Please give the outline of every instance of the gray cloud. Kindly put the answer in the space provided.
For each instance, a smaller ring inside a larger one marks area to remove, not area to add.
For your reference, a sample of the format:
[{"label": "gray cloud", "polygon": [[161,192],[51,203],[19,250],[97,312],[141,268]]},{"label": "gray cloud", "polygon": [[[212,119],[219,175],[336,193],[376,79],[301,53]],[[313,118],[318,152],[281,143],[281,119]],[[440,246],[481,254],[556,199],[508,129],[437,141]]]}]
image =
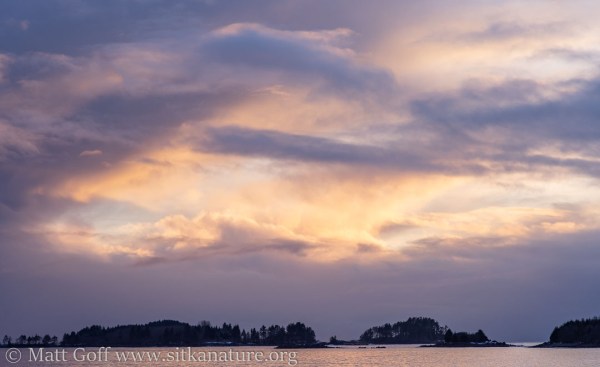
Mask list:
[{"label": "gray cloud", "polygon": [[214,128],[206,130],[206,138],[197,144],[198,149],[206,151],[247,156],[257,156],[275,159],[291,160],[326,163],[336,163],[354,165],[366,165],[376,167],[397,167],[408,171],[429,168],[427,162],[415,154],[378,146],[346,143],[327,138],[294,134],[290,134],[274,131],[246,129],[241,127],[230,126],[221,128]]},{"label": "gray cloud", "polygon": [[583,62],[596,63],[600,58],[600,52],[593,50],[579,49],[575,49],[563,47],[557,47],[553,48],[549,48],[535,53],[530,58],[534,60],[547,59],[554,59],[552,58],[561,59],[567,61]]},{"label": "gray cloud", "polygon": [[[393,129],[382,127],[382,131],[389,130],[388,142],[378,145],[349,144],[326,138],[289,134],[274,131],[254,130],[234,126],[208,129],[203,140],[197,144],[198,150],[246,156],[259,156],[277,159],[324,163],[337,163],[353,165],[366,165],[376,168],[411,171],[436,171],[451,174],[480,174],[491,171],[526,171],[539,167],[556,167],[569,169],[594,176],[598,175],[600,167],[593,157],[597,156],[595,145],[600,136],[595,124],[598,114],[593,101],[598,90],[595,82],[588,82],[576,93],[561,96],[559,100],[544,100],[540,90],[544,87],[529,81],[514,81],[499,86],[489,87],[471,86],[462,90],[456,94],[444,95],[416,101],[411,105],[416,122]],[[591,158],[560,158],[530,152],[531,148],[542,148],[549,145],[558,146],[565,152],[579,152]],[[497,129],[497,138],[481,133],[488,129]],[[480,164],[484,159],[493,164],[485,167]],[[375,126],[371,132],[374,136],[381,135]],[[415,137],[410,141],[405,140],[406,135]],[[534,98],[532,102],[521,101]]]},{"label": "gray cloud", "polygon": [[577,79],[578,88],[576,92],[562,94],[559,99],[535,99],[540,97],[543,89],[549,87],[530,81],[510,81],[499,86],[490,88],[484,87],[466,88],[456,93],[413,102],[413,110],[416,115],[426,120],[457,128],[477,130],[489,126],[505,127],[515,131],[519,129],[529,137],[535,137],[570,140],[596,139],[600,136],[593,123],[599,112],[595,101],[600,91],[600,83],[595,79],[583,82]]},{"label": "gray cloud", "polygon": [[483,30],[467,33],[459,36],[460,39],[473,42],[498,41],[528,37],[545,37],[559,33],[565,33],[568,29],[568,25],[563,23],[554,22],[550,23],[533,24],[529,23],[522,23],[515,21],[504,21],[490,24]]},{"label": "gray cloud", "polygon": [[[461,152],[474,152],[478,159],[485,159],[498,164],[497,168],[512,170],[529,170],[535,167],[561,167],[596,176],[599,168],[595,158],[599,155],[596,147],[600,134],[596,122],[600,114],[596,101],[600,94],[599,81],[593,79],[586,81],[576,80],[569,82],[578,89],[574,92],[561,93],[560,97],[551,99],[543,96],[542,91],[548,87],[528,81],[513,81],[492,87],[467,87],[455,93],[435,96],[412,102],[412,110],[416,119],[424,124],[425,128],[440,132],[441,136],[451,137]],[[530,149],[547,147],[556,145],[564,152],[574,152],[579,153],[591,158],[559,158],[532,153]],[[457,159],[468,159],[467,155]]]},{"label": "gray cloud", "polygon": [[[197,146],[199,150],[246,156],[260,156],[274,159],[293,160],[327,164],[337,163],[393,170],[434,171],[450,174],[481,174],[492,171],[503,172],[523,172],[538,168],[562,168],[593,176],[600,174],[600,166],[594,157],[598,155],[595,145],[600,137],[596,124],[599,112],[595,103],[599,89],[597,80],[563,82],[555,88],[576,86],[576,92],[560,92],[560,97],[550,99],[543,94],[549,87],[530,80],[514,80],[491,86],[474,82],[455,93],[441,94],[416,100],[410,105],[415,119],[413,123],[392,128],[386,126],[372,127],[369,133],[375,136],[386,134],[388,142],[377,145],[366,145],[343,143],[332,139],[281,133],[275,131],[253,130],[233,126],[207,130],[205,137]],[[564,152],[583,153],[582,158],[561,158],[531,152],[531,148],[543,148],[547,146],[557,146]],[[483,134],[491,129],[496,135]],[[484,167],[481,161],[492,163]]]},{"label": "gray cloud", "polygon": [[205,56],[217,62],[226,64],[247,66],[267,71],[275,71],[296,74],[314,79],[320,79],[330,83],[337,93],[349,92],[354,95],[359,94],[363,99],[369,93],[380,95],[388,95],[396,89],[394,78],[392,74],[381,69],[360,65],[351,59],[340,54],[345,50],[338,48],[333,50],[325,43],[316,41],[310,37],[303,37],[299,34],[279,31],[256,25],[241,25],[223,34],[216,33],[201,47]]},{"label": "gray cloud", "polygon": [[[72,55],[43,52],[24,53],[12,58],[3,75],[6,81],[0,87],[5,92],[0,99],[0,115],[7,132],[0,140],[0,159],[15,161],[6,163],[4,175],[16,177],[15,182],[26,178],[30,185],[15,185],[10,188],[19,192],[5,191],[3,200],[14,203],[29,190],[37,186],[51,183],[70,174],[92,173],[102,169],[104,163],[115,164],[154,144],[162,144],[185,121],[203,121],[215,113],[252,97],[252,89],[292,76],[297,82],[311,84],[315,80],[326,81],[317,88],[347,89],[354,97],[365,96],[365,100],[395,88],[393,78],[385,71],[360,65],[328,49],[321,41],[315,42],[305,34],[276,30],[262,26],[240,26],[239,32],[230,34],[211,33],[198,38],[199,30],[183,34],[180,29],[164,35],[145,34],[139,42],[114,43],[112,39],[105,44],[94,45],[76,52]],[[241,81],[213,87],[223,73],[222,63],[239,64],[267,71],[277,69],[281,74],[274,79],[265,81],[243,70]],[[94,3],[75,2],[69,12],[59,15],[78,22],[91,17],[101,18],[119,11],[122,5],[110,3],[104,8]],[[373,148],[368,159],[361,158],[360,152],[352,152],[341,145],[321,154],[324,160],[341,159],[375,161],[379,153]],[[92,146],[105,154],[94,163],[75,158]],[[123,63],[139,54],[144,55],[159,53],[158,62]],[[295,152],[290,153],[300,159],[303,154],[310,159],[310,150],[299,145],[319,143],[297,140]],[[243,44],[257,51],[239,53],[239,46]],[[9,167],[24,167],[28,169],[11,171]],[[4,139],[9,133],[19,138]],[[33,18],[31,32],[37,32]],[[77,48],[65,41],[71,51]],[[79,27],[67,22],[66,27]],[[218,61],[217,66],[206,60]],[[174,40],[182,34],[184,40]]]}]

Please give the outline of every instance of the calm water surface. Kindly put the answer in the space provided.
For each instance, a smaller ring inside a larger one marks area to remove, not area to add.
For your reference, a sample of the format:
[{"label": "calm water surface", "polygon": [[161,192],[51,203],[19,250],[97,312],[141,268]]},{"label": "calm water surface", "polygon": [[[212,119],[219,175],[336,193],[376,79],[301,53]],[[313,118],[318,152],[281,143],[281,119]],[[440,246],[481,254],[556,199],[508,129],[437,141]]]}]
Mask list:
[{"label": "calm water surface", "polygon": [[[213,352],[213,357],[226,354],[241,357],[242,353],[263,353],[265,359],[278,359],[278,361],[248,362],[205,362],[190,360],[187,348],[125,348],[111,349],[106,355],[97,348],[86,348],[85,352],[79,351],[76,357],[72,348],[64,349],[67,362],[37,361],[29,361],[32,351],[21,348],[21,361],[13,364],[8,363],[5,356],[7,349],[0,349],[0,366],[27,366],[31,367],[50,366],[76,367],[81,366],[128,367],[139,366],[167,367],[200,366],[309,366],[379,366],[383,367],[398,366],[414,367],[427,366],[488,367],[596,367],[600,366],[600,349],[540,349],[518,348],[420,348],[416,346],[388,346],[384,349],[369,348],[365,349],[351,348],[329,349],[305,349],[284,351],[261,347],[221,347],[191,348],[196,358],[200,357],[199,352],[203,352],[208,359],[208,352]],[[127,361],[119,360],[117,353],[130,353]],[[131,353],[141,353],[136,356],[144,360],[131,361]],[[46,348],[44,352],[62,351],[62,348]],[[74,357],[89,359],[85,361],[75,361]]]}]

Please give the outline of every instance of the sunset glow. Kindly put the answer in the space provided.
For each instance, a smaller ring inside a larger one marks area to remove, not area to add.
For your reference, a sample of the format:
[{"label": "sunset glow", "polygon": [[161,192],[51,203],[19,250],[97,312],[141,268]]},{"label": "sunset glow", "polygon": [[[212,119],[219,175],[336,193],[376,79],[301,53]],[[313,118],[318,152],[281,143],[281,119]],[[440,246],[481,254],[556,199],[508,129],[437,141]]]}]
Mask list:
[{"label": "sunset glow", "polygon": [[[350,335],[376,322],[423,314],[446,318],[461,326],[482,325],[499,337],[538,338],[517,325],[526,318],[545,333],[566,315],[593,316],[598,307],[600,204],[600,82],[597,65],[600,58],[600,26],[595,2],[506,1],[416,2],[394,1],[357,2],[219,1],[176,1],[150,5],[143,2],[8,2],[0,6],[0,258],[2,326],[12,333],[28,332],[34,323],[52,330],[97,322],[114,324],[172,317],[194,322],[209,318],[243,323],[262,322],[267,316],[320,322],[323,336],[335,328]],[[96,319],[93,309],[117,309],[106,300],[89,301],[78,318],[65,321],[64,314],[79,306],[65,289],[49,291],[63,282],[75,293],[96,287],[105,295],[147,308]],[[179,286],[225,302],[226,306],[185,297],[178,305],[167,300]],[[144,288],[156,283],[160,300],[153,302],[126,290]],[[52,304],[46,311],[34,311],[24,287],[44,298],[36,304]],[[448,302],[462,309],[460,314],[442,306]],[[320,309],[336,307],[335,315],[326,316]],[[525,316],[525,311],[543,308],[536,316]],[[264,305],[243,309],[241,301]],[[523,308],[511,306],[510,299],[519,299]],[[350,316],[359,326],[344,326]],[[541,307],[551,299],[560,299],[553,306]]]}]

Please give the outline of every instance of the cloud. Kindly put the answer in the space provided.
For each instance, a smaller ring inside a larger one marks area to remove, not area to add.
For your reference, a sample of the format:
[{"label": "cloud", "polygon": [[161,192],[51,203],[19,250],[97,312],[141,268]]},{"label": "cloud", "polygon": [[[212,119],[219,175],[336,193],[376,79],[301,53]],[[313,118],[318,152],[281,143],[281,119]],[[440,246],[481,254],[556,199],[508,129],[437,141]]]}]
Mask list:
[{"label": "cloud", "polygon": [[[368,143],[349,143],[330,138],[232,126],[206,129],[202,138],[196,145],[200,151],[242,156],[327,164],[365,165],[370,167],[393,170],[442,172],[455,175],[470,174],[480,175],[487,172],[525,172],[534,168],[541,169],[561,168],[595,176],[599,168],[592,145],[596,139],[593,127],[596,115],[592,101],[597,89],[595,80],[566,82],[555,85],[542,85],[531,80],[514,80],[498,84],[491,84],[473,82],[456,92],[438,95],[414,101],[412,107],[414,122],[391,129],[383,126],[380,133],[375,126],[368,132],[373,136],[385,136],[385,140],[375,140]],[[412,141],[406,141],[404,136],[413,136]],[[565,119],[576,122],[567,126]]]},{"label": "cloud", "polygon": [[600,54],[597,50],[575,49],[570,48],[566,47],[556,47],[554,48],[550,48],[537,52],[531,56],[531,59],[536,60],[543,59],[556,58],[563,59],[569,62],[587,62],[592,63],[596,62],[600,58]]},{"label": "cloud", "polygon": [[13,60],[10,56],[4,54],[0,54],[0,86],[4,81],[5,83],[5,74],[10,62]]},{"label": "cloud", "polygon": [[[348,93],[355,96],[359,95],[363,98],[370,93],[379,96],[391,93],[397,88],[392,74],[380,68],[364,65],[358,62],[352,50],[338,47],[334,42],[351,34],[348,29],[306,32],[281,31],[256,24],[235,24],[214,31],[203,45],[202,50],[210,60],[235,66],[244,66],[258,69],[264,72],[283,72],[288,76],[307,77],[317,82],[321,81],[329,84],[329,89],[336,88],[336,93]],[[306,79],[292,79],[292,83]]]},{"label": "cloud", "polygon": [[[593,17],[580,29],[564,11],[543,16],[528,3],[522,17],[540,22],[490,21],[497,8],[469,1],[460,4],[389,2],[377,7],[365,2],[224,2],[106,2],[0,3],[0,202],[2,313],[9,334],[44,332],[40,327],[62,332],[92,323],[144,322],[169,316],[195,322],[194,315],[231,322],[231,314],[250,325],[299,319],[318,325],[324,338],[339,330],[352,339],[368,326],[424,313],[461,330],[483,328],[495,338],[544,338],[555,322],[596,311],[597,256],[598,206],[598,79],[590,71],[597,31]],[[446,28],[447,38],[426,38]],[[126,301],[132,308],[124,310],[114,299]],[[335,314],[310,311],[336,308]],[[18,22],[30,21],[25,33]]]},{"label": "cloud", "polygon": [[[212,124],[206,119],[242,102],[256,99],[256,90],[263,90],[279,82],[294,83],[310,93],[323,92],[323,86],[327,85],[327,94],[339,99],[344,90],[351,90],[354,97],[367,101],[374,95],[391,92],[389,88],[396,88],[393,79],[385,70],[360,64],[352,51],[334,46],[338,39],[347,37],[350,33],[347,29],[315,31],[282,31],[255,24],[238,24],[220,28],[201,37],[193,33],[182,38],[164,37],[123,44],[119,43],[94,46],[86,53],[74,55],[42,52],[28,53],[11,59],[10,67],[4,71],[7,91],[0,99],[2,115],[7,123],[40,137],[40,150],[46,152],[55,148],[83,151],[79,145],[95,144],[103,152],[111,151],[110,160],[117,160],[143,147],[138,142],[152,139],[156,136],[170,137],[182,123],[192,121],[200,126]],[[279,74],[266,77],[238,69],[233,78],[222,78],[227,74],[231,75],[235,62],[272,74],[272,69],[279,69]],[[247,58],[227,54],[238,49],[229,45],[237,42],[265,49],[255,54],[248,53]],[[305,58],[289,57],[289,52],[293,52]],[[107,145],[118,145],[118,149],[109,149]],[[261,53],[269,56],[262,60],[258,57]],[[57,87],[61,90],[60,96],[53,92]],[[212,87],[220,82],[218,89]]]},{"label": "cloud", "polygon": [[336,163],[354,165],[364,165],[374,167],[395,167],[409,171],[429,168],[426,162],[419,157],[410,153],[372,145],[346,143],[327,138],[293,134],[288,134],[275,131],[257,130],[246,129],[241,127],[229,126],[230,127],[213,128],[206,131],[206,139],[197,144],[199,150],[244,156],[253,156],[304,162]]},{"label": "cloud", "polygon": [[415,101],[411,106],[416,118],[424,122],[428,127],[453,135],[456,141],[462,141],[461,149],[464,153],[469,146],[479,154],[478,159],[485,160],[498,164],[498,169],[527,170],[537,167],[563,168],[594,176],[598,174],[598,165],[595,144],[600,137],[594,125],[599,113],[594,102],[599,90],[597,78],[585,81],[577,80],[564,82],[554,86],[538,85],[533,82],[509,82],[494,86],[467,87],[456,92]]},{"label": "cloud", "polygon": [[34,155],[40,151],[37,146],[39,138],[30,132],[0,121],[0,161],[9,159],[15,157],[20,157]]},{"label": "cloud", "polygon": [[162,218],[155,222],[146,222],[125,224],[109,230],[99,231],[82,222],[58,220],[31,231],[44,237],[60,252],[99,257],[110,260],[130,258],[133,264],[151,265],[163,262],[195,261],[199,259],[242,256],[253,253],[271,253],[298,256],[303,256],[323,249],[327,245],[314,243],[311,238],[294,233],[285,227],[267,223],[259,223],[252,219],[232,214],[204,213],[191,218],[181,215],[172,215]]},{"label": "cloud", "polygon": [[[427,314],[454,328],[467,329],[482,328],[495,339],[525,338],[529,340],[545,340],[553,326],[575,315],[592,316],[599,297],[591,291],[598,276],[598,248],[594,243],[599,233],[589,232],[567,235],[504,247],[492,246],[473,251],[468,243],[443,244],[407,262],[388,255],[384,260],[369,263],[350,260],[326,264],[309,261],[303,257],[280,258],[273,252],[256,252],[237,257],[198,257],[195,261],[177,262],[177,271],[163,261],[149,266],[125,267],[119,262],[100,262],[76,256],[47,252],[43,258],[32,256],[40,243],[30,238],[10,236],[10,242],[28,245],[6,248],[2,260],[2,285],[19,283],[22,287],[4,286],[5,296],[1,301],[6,317],[18,317],[19,312],[29,312],[30,318],[6,329],[7,333],[54,330],[58,333],[80,328],[91,318],[102,324],[115,324],[127,322],[145,322],[166,315],[192,322],[199,311],[206,318],[217,322],[228,320],[235,314],[235,321],[249,327],[266,322],[283,322],[299,317],[315,327],[320,339],[336,333],[352,339],[379,321],[403,319],[412,315]],[[62,320],[64,312],[82,304],[81,296],[93,300],[76,319]],[[131,298],[131,307],[124,309],[110,299],[129,295],[133,288],[140,294]],[[35,301],[52,294],[56,296],[41,315],[35,311],[39,306]],[[251,308],[237,301],[241,296],[249,303],[268,304],[275,303],[279,306],[273,309]],[[326,309],[333,304],[337,305],[335,315],[307,312],[306,309]],[[10,263],[20,264],[25,258],[34,263],[28,272]],[[45,269],[53,263],[62,264],[49,273]],[[166,300],[176,296],[180,301],[176,306]],[[101,310],[111,310],[111,314],[101,318]],[[8,306],[9,301],[20,306],[18,310]],[[91,290],[89,284],[104,279]],[[204,295],[198,300],[198,291]]]},{"label": "cloud", "polygon": [[460,39],[466,40],[472,42],[478,42],[501,41],[523,38],[535,38],[552,36],[558,33],[564,35],[570,25],[560,22],[553,22],[536,24],[534,23],[523,23],[515,21],[502,21],[489,24],[483,30],[471,32],[459,36]]},{"label": "cloud", "polygon": [[92,156],[96,156],[101,155],[104,153],[100,150],[96,150],[98,149],[94,150],[86,150],[82,151],[79,155],[81,157]]}]

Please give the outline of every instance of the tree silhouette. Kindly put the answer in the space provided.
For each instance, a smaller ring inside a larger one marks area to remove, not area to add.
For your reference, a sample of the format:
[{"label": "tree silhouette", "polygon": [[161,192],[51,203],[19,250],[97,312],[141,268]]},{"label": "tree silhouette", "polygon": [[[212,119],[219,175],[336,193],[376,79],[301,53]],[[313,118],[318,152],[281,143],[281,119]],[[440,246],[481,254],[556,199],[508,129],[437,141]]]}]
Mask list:
[{"label": "tree silhouette", "polygon": [[361,334],[360,341],[366,343],[391,344],[432,343],[443,340],[447,327],[443,327],[434,319],[422,317],[412,317],[403,322],[397,322],[394,324],[387,323],[381,326],[372,327]]},{"label": "tree silhouette", "polygon": [[448,329],[445,334],[444,339],[445,342],[448,343],[452,342],[454,335],[451,329]]},{"label": "tree silhouette", "polygon": [[485,334],[482,330],[479,330],[475,333],[459,332],[453,333],[449,328],[444,335],[444,342],[449,344],[456,343],[461,343],[459,344],[468,343],[484,343],[489,341],[488,337]]},{"label": "tree silhouette", "polygon": [[7,335],[5,335],[3,339],[3,340],[2,344],[8,346],[10,346],[12,343],[12,338]]},{"label": "tree silhouette", "polygon": [[551,344],[552,343],[581,344],[600,345],[600,319],[596,317],[595,318],[568,321],[559,327],[556,327],[551,334],[550,339]]},{"label": "tree silhouette", "polygon": [[[224,323],[220,327],[211,325],[209,321],[203,321],[194,326],[176,321],[164,320],[142,325],[127,325],[107,328],[97,325],[84,328],[77,332],[65,333],[61,345],[66,347],[85,346],[104,346],[108,345],[116,347],[139,346],[192,346],[218,343],[235,344],[274,345],[308,345],[316,342],[314,331],[301,322],[291,323],[286,327],[278,325],[263,326],[257,331],[254,327],[248,332],[235,325]],[[46,336],[43,343],[47,341]]]}]

